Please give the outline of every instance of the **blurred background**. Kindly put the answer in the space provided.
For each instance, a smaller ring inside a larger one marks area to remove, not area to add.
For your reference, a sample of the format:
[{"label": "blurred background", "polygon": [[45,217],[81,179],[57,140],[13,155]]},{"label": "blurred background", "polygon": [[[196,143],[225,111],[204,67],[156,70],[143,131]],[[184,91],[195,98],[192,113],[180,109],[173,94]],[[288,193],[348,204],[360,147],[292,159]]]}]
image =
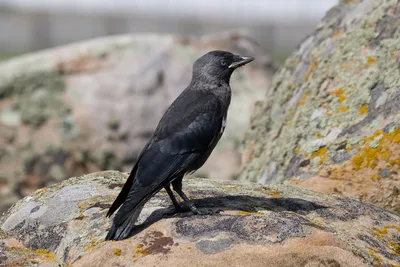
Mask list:
[{"label": "blurred background", "polygon": [[247,28],[251,36],[255,38],[267,52],[275,58],[281,60],[309,33],[315,28],[316,24],[330,7],[336,4],[337,0],[212,0],[193,1],[177,0],[117,0],[113,1],[101,0],[0,0],[0,59],[23,53],[56,46],[100,36],[130,33],[142,33],[146,32],[184,34],[198,35],[240,28]]},{"label": "blurred background", "polygon": [[[71,177],[104,170],[130,171],[144,145],[151,135],[160,118],[168,106],[190,82],[192,64],[199,57],[210,50],[219,49],[256,57],[255,61],[235,72],[232,78],[233,97],[228,116],[228,123],[224,135],[205,166],[197,172],[196,176],[220,179],[235,179],[241,170],[241,163],[246,155],[241,154],[243,136],[248,126],[255,102],[262,99],[272,83],[272,76],[286,56],[310,33],[317,27],[318,22],[338,0],[205,0],[199,1],[177,0],[115,0],[0,0],[0,212],[5,210],[19,199],[38,189]],[[49,48],[55,48],[41,52],[35,52]]]}]

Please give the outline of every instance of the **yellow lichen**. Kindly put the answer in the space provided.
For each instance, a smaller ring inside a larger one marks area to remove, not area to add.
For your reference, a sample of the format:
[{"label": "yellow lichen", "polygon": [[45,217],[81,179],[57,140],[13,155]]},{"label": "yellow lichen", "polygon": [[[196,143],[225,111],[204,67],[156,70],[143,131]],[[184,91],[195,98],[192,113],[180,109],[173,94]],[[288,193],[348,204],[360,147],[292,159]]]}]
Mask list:
[{"label": "yellow lichen", "polygon": [[388,229],[392,229],[396,230],[400,232],[400,226],[389,224],[390,225],[386,225],[381,229],[380,229],[376,227],[373,228],[373,233],[374,233],[379,236],[381,237],[385,236],[388,232]]},{"label": "yellow lichen", "polygon": [[344,112],[348,111],[349,107],[348,106],[340,105],[338,109],[338,111],[343,112]]},{"label": "yellow lichen", "polygon": [[390,243],[388,244],[391,249],[394,251],[391,253],[397,256],[400,256],[400,244],[392,242],[388,242]]},{"label": "yellow lichen", "polygon": [[376,61],[377,60],[373,57],[368,57],[367,60],[367,65],[368,67],[375,63]]},{"label": "yellow lichen", "polygon": [[387,225],[384,227],[387,229],[393,229],[398,231],[399,233],[400,231],[400,226],[391,224]]},{"label": "yellow lichen", "polygon": [[40,256],[41,256],[41,258],[49,260],[53,260],[54,258],[54,254],[45,249],[37,249],[36,251],[35,249],[35,253]]},{"label": "yellow lichen", "polygon": [[80,211],[81,211],[85,210],[86,206],[84,204],[80,203],[77,204],[79,205],[77,205]]},{"label": "yellow lichen", "polygon": [[48,191],[47,190],[46,188],[42,188],[44,189],[40,189],[36,191],[36,194],[42,194]]},{"label": "yellow lichen", "polygon": [[[367,168],[374,169],[377,165],[379,161],[383,161],[387,162],[391,166],[396,165],[400,165],[400,158],[393,158],[393,143],[400,144],[400,129],[396,128],[392,132],[383,134],[381,129],[377,131],[372,135],[361,140],[364,141],[365,145],[359,148],[359,152],[352,158],[353,167],[357,170],[359,170],[362,168]],[[377,138],[379,138],[379,140],[376,147],[370,147],[368,144]]]},{"label": "yellow lichen", "polygon": [[368,250],[370,255],[371,255],[374,261],[381,263],[382,261],[382,259],[378,256],[377,256],[375,252],[372,248],[368,248],[370,249]]},{"label": "yellow lichen", "polygon": [[377,235],[382,237],[387,234],[387,228],[385,227],[381,229],[380,229],[376,227],[374,227],[373,230],[373,232]]},{"label": "yellow lichen", "polygon": [[121,255],[121,249],[116,248],[114,249],[113,250],[114,255],[119,256]]},{"label": "yellow lichen", "polygon": [[264,190],[264,192],[270,195],[274,198],[280,198],[281,196],[280,197],[280,192],[278,190],[270,189],[266,189],[268,190]]},{"label": "yellow lichen", "polygon": [[[102,242],[104,241],[102,240],[100,240],[96,241],[92,240],[89,245],[84,248],[84,252],[86,252],[92,249],[96,246]],[[82,217],[83,217],[83,216],[81,213]]]},{"label": "yellow lichen", "polygon": [[367,104],[363,104],[359,109],[359,114],[362,115],[366,114],[368,112],[368,108]]},{"label": "yellow lichen", "polygon": [[240,211],[239,210],[238,215],[243,216],[255,214],[261,214],[263,213],[257,212],[252,212],[244,211]]},{"label": "yellow lichen", "polygon": [[363,159],[360,155],[355,155],[355,157],[354,155],[352,159],[353,165],[354,165],[356,170],[360,170],[361,168],[361,166],[364,160]]},{"label": "yellow lichen", "polygon": [[313,152],[311,156],[311,159],[318,157],[320,158],[320,162],[323,163],[327,160],[327,155],[326,155],[328,150],[327,147],[323,146],[325,147],[320,147],[318,150]]},{"label": "yellow lichen", "polygon": [[140,244],[136,247],[138,247],[135,251],[135,253],[141,255],[143,257],[147,256],[148,255],[148,251],[143,249],[143,245]]}]

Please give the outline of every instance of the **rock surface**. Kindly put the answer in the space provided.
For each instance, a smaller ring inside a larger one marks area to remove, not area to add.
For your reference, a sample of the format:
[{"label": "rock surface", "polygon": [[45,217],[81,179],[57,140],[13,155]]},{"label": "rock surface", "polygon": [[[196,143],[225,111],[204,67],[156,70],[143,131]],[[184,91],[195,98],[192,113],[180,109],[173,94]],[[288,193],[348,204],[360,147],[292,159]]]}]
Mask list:
[{"label": "rock surface", "polygon": [[32,195],[21,200],[0,218],[0,262],[9,266],[25,263],[29,266],[39,265],[84,266],[281,266],[398,266],[400,259],[399,243],[400,237],[400,217],[388,211],[344,197],[313,192],[296,187],[276,186],[267,187],[256,184],[186,178],[184,189],[200,208],[223,209],[222,213],[211,216],[194,216],[189,214],[173,214],[173,209],[166,192],[162,191],[147,203],[140,217],[135,236],[119,242],[105,242],[104,238],[111,221],[105,217],[105,213],[119,191],[128,175],[110,170],[67,180],[47,188],[40,189]]},{"label": "rock surface", "polygon": [[400,40],[400,2],[396,0],[346,0],[330,10],[317,28],[286,61],[284,65],[274,77],[272,87],[268,92],[264,101],[258,102],[251,120],[251,126],[245,137],[245,150],[242,158],[246,168],[239,177],[243,180],[255,181],[265,184],[271,184],[285,182],[328,193],[339,193],[381,206],[400,213]]},{"label": "rock surface", "polygon": [[106,169],[130,171],[138,154],[156,126],[163,113],[172,101],[190,82],[192,65],[195,59],[212,49],[223,49],[256,57],[255,62],[234,74],[232,80],[233,98],[225,134],[209,162],[202,171],[201,176],[229,178],[240,171],[240,154],[237,150],[249,121],[254,101],[262,97],[269,85],[274,67],[263,51],[251,39],[240,33],[229,33],[220,35],[191,38],[175,36],[145,35],[131,35],[102,38],[45,51],[13,59],[0,65],[0,213],[20,198],[49,183],[60,181],[69,177]]}]

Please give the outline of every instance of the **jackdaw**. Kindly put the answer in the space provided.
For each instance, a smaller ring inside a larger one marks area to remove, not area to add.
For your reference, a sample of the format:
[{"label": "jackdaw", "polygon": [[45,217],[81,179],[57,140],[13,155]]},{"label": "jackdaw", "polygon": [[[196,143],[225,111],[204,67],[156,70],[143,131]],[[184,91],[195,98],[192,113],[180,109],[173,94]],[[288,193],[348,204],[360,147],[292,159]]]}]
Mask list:
[{"label": "jackdaw", "polygon": [[230,78],[234,70],[254,60],[252,57],[235,55],[225,51],[211,51],[196,60],[193,66],[192,79],[189,85],[176,99],[169,107],[161,119],[154,133],[141,152],[135,165],[121,191],[107,213],[108,218],[120,207],[113,221],[112,227],[105,240],[120,240],[128,237],[143,207],[148,200],[164,187],[174,206],[177,211],[182,210],[182,206],[175,198],[170,186],[176,191],[194,214],[208,214],[209,211],[204,211],[195,207],[182,190],[182,180],[185,174],[194,172],[204,164],[224,132],[226,124],[227,113],[231,98]]}]

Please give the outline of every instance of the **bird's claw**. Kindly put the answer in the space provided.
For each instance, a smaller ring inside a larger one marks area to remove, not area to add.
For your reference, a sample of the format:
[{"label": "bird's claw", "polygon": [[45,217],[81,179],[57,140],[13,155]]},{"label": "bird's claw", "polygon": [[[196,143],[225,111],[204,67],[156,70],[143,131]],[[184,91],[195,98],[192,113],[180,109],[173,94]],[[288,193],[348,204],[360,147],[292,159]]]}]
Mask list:
[{"label": "bird's claw", "polygon": [[219,209],[205,208],[199,209],[193,206],[192,205],[191,210],[195,215],[211,215],[218,214],[223,210]]}]

